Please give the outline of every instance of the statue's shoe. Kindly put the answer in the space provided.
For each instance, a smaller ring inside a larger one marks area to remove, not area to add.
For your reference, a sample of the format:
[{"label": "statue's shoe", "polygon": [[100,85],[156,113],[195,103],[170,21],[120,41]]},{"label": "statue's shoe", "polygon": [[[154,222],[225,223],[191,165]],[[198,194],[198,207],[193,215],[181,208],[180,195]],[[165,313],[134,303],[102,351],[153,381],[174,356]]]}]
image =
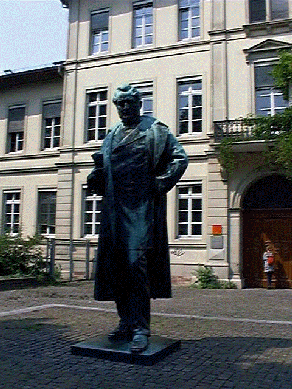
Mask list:
[{"label": "statue's shoe", "polygon": [[122,325],[120,325],[108,334],[108,339],[111,341],[118,341],[122,340],[131,341],[133,337],[133,332],[128,326]]},{"label": "statue's shoe", "polygon": [[148,346],[148,337],[147,335],[139,334],[135,334],[132,341],[131,346],[131,352],[134,353],[138,353],[142,352],[146,350]]}]

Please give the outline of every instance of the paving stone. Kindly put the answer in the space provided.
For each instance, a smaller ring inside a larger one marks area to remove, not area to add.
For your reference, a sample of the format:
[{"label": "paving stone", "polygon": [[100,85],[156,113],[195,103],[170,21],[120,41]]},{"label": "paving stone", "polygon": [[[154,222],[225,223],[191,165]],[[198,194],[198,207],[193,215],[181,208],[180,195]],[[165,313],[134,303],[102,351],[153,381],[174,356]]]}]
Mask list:
[{"label": "paving stone", "polygon": [[[152,330],[153,334],[181,340],[181,349],[153,366],[136,366],[124,363],[71,355],[70,349],[73,344],[97,335],[105,335],[117,324],[117,317],[112,303],[97,303],[92,300],[93,282],[81,282],[60,286],[0,292],[1,303],[0,312],[0,362],[1,372],[0,389],[89,389],[116,388],[135,389],[144,388],[215,389],[219,388],[228,389],[275,389],[291,389],[292,375],[292,290],[267,290],[197,290],[189,288],[174,288],[173,299],[152,301]],[[31,312],[1,315],[1,311],[5,312],[43,304],[63,304],[63,307],[53,307]],[[82,310],[77,307],[99,308],[104,310]],[[233,321],[247,318],[249,321]],[[276,325],[269,321],[279,321]]]}]

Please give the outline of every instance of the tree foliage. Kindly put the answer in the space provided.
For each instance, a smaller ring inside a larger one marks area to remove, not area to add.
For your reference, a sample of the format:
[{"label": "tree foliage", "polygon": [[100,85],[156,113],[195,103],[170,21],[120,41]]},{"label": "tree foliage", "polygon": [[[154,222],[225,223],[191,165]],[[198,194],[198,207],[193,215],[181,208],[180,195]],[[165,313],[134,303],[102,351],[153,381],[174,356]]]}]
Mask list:
[{"label": "tree foliage", "polygon": [[291,84],[292,76],[292,52],[290,51],[284,50],[286,51],[281,51],[279,54],[279,60],[277,64],[273,67],[273,71],[272,74],[275,81],[275,85],[282,91],[284,99],[289,101],[289,85]]},{"label": "tree foliage", "polygon": [[[243,119],[243,124],[252,127],[252,135],[245,140],[257,140],[274,141],[268,143],[268,152],[265,152],[263,160],[266,165],[274,165],[286,171],[287,176],[292,176],[292,107],[288,107],[284,111],[273,116],[254,116],[250,115]],[[280,89],[285,100],[289,100],[289,91],[292,80],[292,52],[286,50],[279,53],[279,59],[278,63],[274,65],[272,73],[275,82],[275,86]],[[222,141],[219,151],[219,161],[228,174],[234,172],[235,162],[235,157],[232,145],[239,140],[232,138],[228,138]]]}]

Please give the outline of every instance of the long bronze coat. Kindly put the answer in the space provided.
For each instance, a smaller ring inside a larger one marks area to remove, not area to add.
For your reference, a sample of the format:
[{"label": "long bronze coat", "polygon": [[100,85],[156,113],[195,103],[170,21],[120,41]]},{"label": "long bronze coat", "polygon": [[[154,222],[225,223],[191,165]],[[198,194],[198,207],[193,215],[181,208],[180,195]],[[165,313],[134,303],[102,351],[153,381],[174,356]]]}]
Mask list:
[{"label": "long bronze coat", "polygon": [[117,124],[106,137],[100,150],[93,155],[95,167],[87,180],[89,192],[98,194],[103,196],[100,231],[97,258],[97,267],[95,283],[95,300],[114,300],[124,288],[130,288],[129,265],[142,255],[147,257],[147,270],[150,287],[150,296],[154,298],[171,298],[170,266],[166,218],[166,193],[176,184],[183,174],[188,164],[187,157],[183,148],[165,125],[152,117],[142,116],[140,123],[132,133],[124,138],[122,132],[122,124]]}]

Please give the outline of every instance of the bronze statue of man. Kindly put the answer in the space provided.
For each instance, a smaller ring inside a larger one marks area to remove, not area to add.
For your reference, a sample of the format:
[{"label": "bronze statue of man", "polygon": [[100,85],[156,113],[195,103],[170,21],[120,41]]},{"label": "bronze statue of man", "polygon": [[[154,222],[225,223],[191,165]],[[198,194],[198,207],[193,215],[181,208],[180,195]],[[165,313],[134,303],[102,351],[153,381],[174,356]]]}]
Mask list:
[{"label": "bronze statue of man", "polygon": [[124,340],[131,341],[131,352],[141,352],[147,348],[150,334],[150,298],[171,298],[170,262],[169,257],[166,218],[166,193],[176,184],[183,174],[188,164],[186,153],[166,125],[150,116],[140,116],[141,98],[137,89],[127,84],[117,88],[113,98],[121,121],[113,127],[106,137],[100,150],[92,156],[96,166],[88,177],[88,189],[90,193],[96,193],[103,196],[94,296],[96,300],[115,300],[120,319],[119,326],[108,335],[109,340]]}]

